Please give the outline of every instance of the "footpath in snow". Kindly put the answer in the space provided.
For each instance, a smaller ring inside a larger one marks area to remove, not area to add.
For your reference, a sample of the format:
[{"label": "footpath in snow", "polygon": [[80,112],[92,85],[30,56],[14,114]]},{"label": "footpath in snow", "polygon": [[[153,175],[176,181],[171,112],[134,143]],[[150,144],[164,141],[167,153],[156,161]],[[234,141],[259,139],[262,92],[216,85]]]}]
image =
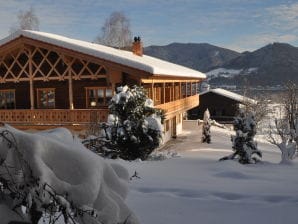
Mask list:
[{"label": "footpath in snow", "polygon": [[140,178],[133,178],[130,182],[130,192],[127,199],[127,204],[139,218],[142,224],[179,224],[183,223],[192,224],[199,223],[213,224],[223,223],[236,224],[265,223],[278,224],[297,223],[298,201],[298,159],[295,160],[293,165],[280,165],[280,151],[273,145],[266,143],[259,143],[259,148],[263,153],[263,163],[251,165],[242,165],[235,161],[217,161],[223,156],[228,155],[232,152],[230,136],[234,132],[211,126],[212,144],[201,144],[201,127],[198,127],[195,121],[184,121],[184,134],[173,140],[163,147],[165,150],[178,152],[180,156],[160,161],[130,162],[118,161],[128,169],[131,176],[136,172]]}]

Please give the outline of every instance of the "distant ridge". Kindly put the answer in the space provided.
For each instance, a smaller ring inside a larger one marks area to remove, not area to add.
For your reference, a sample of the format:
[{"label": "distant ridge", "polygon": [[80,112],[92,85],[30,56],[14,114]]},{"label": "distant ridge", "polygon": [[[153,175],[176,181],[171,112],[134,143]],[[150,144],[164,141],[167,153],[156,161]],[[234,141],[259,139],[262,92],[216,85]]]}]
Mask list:
[{"label": "distant ridge", "polygon": [[298,48],[286,43],[277,43],[269,44],[255,51],[239,53],[231,50],[207,44],[197,44],[193,43],[189,44],[174,43],[164,46],[150,46],[145,48],[145,54],[166,60],[174,63],[183,65],[207,73],[210,84],[221,85],[236,85],[240,86],[245,84],[266,86],[281,85],[290,80],[298,84]]},{"label": "distant ridge", "polygon": [[192,43],[174,43],[164,46],[149,46],[144,49],[145,54],[159,58],[165,60],[188,67],[204,72],[208,71],[215,67],[221,66],[225,63],[241,55],[240,53],[230,50],[215,46],[205,43],[198,43],[200,44]]}]

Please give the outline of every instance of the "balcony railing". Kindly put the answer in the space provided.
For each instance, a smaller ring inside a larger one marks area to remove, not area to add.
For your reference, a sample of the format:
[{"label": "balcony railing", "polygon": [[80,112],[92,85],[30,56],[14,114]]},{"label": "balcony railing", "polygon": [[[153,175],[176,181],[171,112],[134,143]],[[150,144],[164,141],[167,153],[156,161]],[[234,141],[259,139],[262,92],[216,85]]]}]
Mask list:
[{"label": "balcony railing", "polygon": [[170,102],[163,104],[157,105],[156,108],[162,109],[165,111],[167,118],[170,118],[172,114],[174,114],[180,112],[180,113],[186,111],[199,105],[199,95],[194,95],[182,99],[171,102]]},{"label": "balcony railing", "polygon": [[[0,122],[7,123],[15,126],[27,128],[28,127],[34,127],[57,126],[70,126],[79,128],[81,127],[82,129],[94,122],[103,122],[107,120],[108,114],[108,109],[72,109],[74,110],[66,109],[15,109],[13,110],[0,110]],[[155,106],[158,108],[165,110],[166,117],[169,118],[176,113],[180,113],[190,109],[199,105],[199,95],[195,95],[186,98],[163,104]]]},{"label": "balcony railing", "polygon": [[108,113],[108,109],[76,109],[72,110],[68,109],[36,109],[32,110],[28,109],[17,109],[13,110],[0,110],[0,122],[6,123],[17,126],[70,126],[68,125],[75,126],[85,126],[93,122],[103,121],[107,120]]}]

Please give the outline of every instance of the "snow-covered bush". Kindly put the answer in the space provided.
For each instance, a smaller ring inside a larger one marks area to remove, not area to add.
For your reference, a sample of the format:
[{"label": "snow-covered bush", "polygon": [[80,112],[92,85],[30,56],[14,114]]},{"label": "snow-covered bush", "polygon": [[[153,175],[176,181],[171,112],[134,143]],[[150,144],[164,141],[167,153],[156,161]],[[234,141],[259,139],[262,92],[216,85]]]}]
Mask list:
[{"label": "snow-covered bush", "polygon": [[[254,116],[252,112],[247,114],[240,110],[239,115],[239,116],[235,117],[234,122],[234,129],[236,133],[236,135],[235,136],[231,136],[231,140],[233,144],[232,148],[233,148],[234,153],[228,156],[222,158],[219,160],[225,160],[238,158],[239,163],[244,164],[248,164],[255,163],[259,161],[259,157],[263,157],[261,151],[257,149],[257,144],[254,140],[254,137],[256,133],[256,124],[254,120]],[[256,154],[258,157],[255,156]]]},{"label": "snow-covered bush", "polygon": [[209,143],[207,144],[211,143],[211,134],[210,130],[211,126],[210,114],[208,109],[206,109],[206,112],[205,110],[203,119],[202,136],[202,143]]},{"label": "snow-covered bush", "polygon": [[117,87],[117,92],[111,100],[109,107],[109,112],[108,121],[100,125],[103,130],[102,134],[99,138],[100,143],[97,151],[98,151],[105,156],[113,157],[119,157],[126,160],[134,160],[139,158],[143,160],[146,160],[152,151],[159,146],[162,140],[162,133],[163,111],[153,108],[153,101],[147,97],[143,88],[135,86],[132,89],[127,86]]},{"label": "snow-covered bush", "polygon": [[[56,224],[60,216],[59,223],[76,224],[85,223],[94,224],[139,223],[133,214],[125,204],[124,201],[128,191],[127,185],[129,178],[128,172],[121,165],[110,163],[87,149],[75,138],[71,134],[68,130],[63,128],[46,131],[33,134],[17,130],[7,125],[4,126],[0,128],[0,204],[4,204],[16,213],[22,220],[36,224],[43,219],[45,223]],[[17,220],[12,216],[10,221]]]}]

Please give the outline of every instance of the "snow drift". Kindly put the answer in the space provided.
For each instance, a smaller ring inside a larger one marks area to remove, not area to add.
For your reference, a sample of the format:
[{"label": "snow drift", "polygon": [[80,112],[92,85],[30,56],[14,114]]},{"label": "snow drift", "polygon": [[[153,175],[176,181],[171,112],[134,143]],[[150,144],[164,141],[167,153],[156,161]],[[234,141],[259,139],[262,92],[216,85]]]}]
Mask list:
[{"label": "snow drift", "polygon": [[[34,177],[39,178],[41,183],[51,186],[58,195],[67,195],[67,200],[80,208],[93,208],[97,214],[97,218],[84,216],[76,218],[79,222],[112,224],[119,223],[128,223],[133,224],[138,222],[134,215],[126,205],[124,201],[128,191],[128,182],[129,176],[127,170],[118,164],[111,163],[107,160],[105,160],[86,149],[67,129],[61,128],[41,132],[33,134],[21,131],[6,125],[0,128],[0,132],[7,131],[11,133],[18,148],[18,151],[12,150],[4,140],[0,138],[0,152],[1,162],[6,164],[11,169],[12,173],[17,174],[23,166],[17,156],[18,152],[22,155],[23,159],[29,166]],[[26,182],[25,177],[21,181]],[[26,177],[26,173],[22,176]]]}]

